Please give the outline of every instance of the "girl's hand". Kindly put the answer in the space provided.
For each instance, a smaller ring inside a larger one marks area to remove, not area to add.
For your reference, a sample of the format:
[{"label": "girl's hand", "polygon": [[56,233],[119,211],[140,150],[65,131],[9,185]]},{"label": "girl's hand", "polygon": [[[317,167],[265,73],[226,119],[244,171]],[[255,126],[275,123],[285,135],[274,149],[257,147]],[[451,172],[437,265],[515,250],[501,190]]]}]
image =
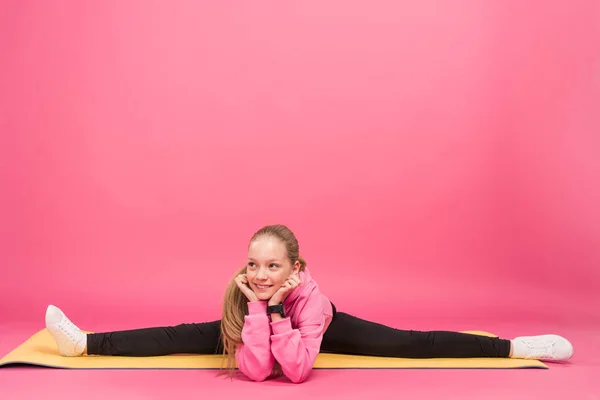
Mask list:
[{"label": "girl's hand", "polygon": [[256,295],[250,287],[249,288],[248,281],[246,275],[247,274],[239,274],[235,279],[235,281],[237,285],[250,302],[254,301],[258,301],[258,299]]},{"label": "girl's hand", "polygon": [[277,291],[268,302],[268,305],[276,305],[282,303],[293,290],[301,284],[299,276],[297,272],[294,272],[286,281]]}]

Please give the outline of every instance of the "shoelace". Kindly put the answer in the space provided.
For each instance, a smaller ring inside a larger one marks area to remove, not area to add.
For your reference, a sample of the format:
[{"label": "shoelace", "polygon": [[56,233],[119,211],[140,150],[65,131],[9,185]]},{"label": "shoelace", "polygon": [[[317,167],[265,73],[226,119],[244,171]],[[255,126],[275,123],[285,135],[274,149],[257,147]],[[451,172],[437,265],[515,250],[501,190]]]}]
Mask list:
[{"label": "shoelace", "polygon": [[554,355],[553,347],[555,346],[555,342],[546,342],[540,345],[535,342],[526,341],[525,343],[528,348],[529,356],[540,358],[538,357],[553,357]]},{"label": "shoelace", "polygon": [[72,334],[72,332],[77,332],[79,329],[67,318],[62,317],[64,318],[63,319],[58,326],[59,326],[64,333],[68,335],[71,339],[75,340],[75,339]]}]

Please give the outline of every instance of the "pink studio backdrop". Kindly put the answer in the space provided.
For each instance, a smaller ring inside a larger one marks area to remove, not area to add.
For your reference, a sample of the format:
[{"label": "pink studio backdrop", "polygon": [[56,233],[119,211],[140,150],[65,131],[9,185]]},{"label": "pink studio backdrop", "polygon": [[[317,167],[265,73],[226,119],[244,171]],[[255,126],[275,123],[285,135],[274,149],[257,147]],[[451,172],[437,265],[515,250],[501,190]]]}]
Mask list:
[{"label": "pink studio backdrop", "polygon": [[294,230],[314,276],[339,309],[370,318],[447,318],[540,319],[571,322],[599,320],[600,254],[600,130],[599,9],[596,1],[472,1],[366,2],[348,1],[259,2],[11,1],[0,6],[0,145],[0,266],[0,319],[41,321],[47,303],[62,306],[75,321],[101,321],[122,327],[219,318],[223,289],[233,272],[245,262],[248,238],[264,224],[284,223]]}]

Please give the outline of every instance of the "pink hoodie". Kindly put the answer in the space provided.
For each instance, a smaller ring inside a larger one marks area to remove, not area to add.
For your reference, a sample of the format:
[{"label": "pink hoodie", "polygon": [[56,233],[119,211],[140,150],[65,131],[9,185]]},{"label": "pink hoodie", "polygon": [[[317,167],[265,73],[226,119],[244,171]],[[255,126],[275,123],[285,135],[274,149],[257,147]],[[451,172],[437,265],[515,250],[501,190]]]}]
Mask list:
[{"label": "pink hoodie", "polygon": [[276,359],[281,365],[283,373],[294,383],[300,383],[308,377],[319,351],[323,336],[332,319],[333,311],[330,301],[321,293],[317,284],[312,278],[307,268],[299,273],[302,284],[294,289],[284,301],[284,306],[286,318],[272,323],[266,311],[267,301],[257,301],[248,303],[249,314],[245,316],[245,321],[242,331],[242,338],[243,344],[239,345],[236,352],[236,358],[239,370],[254,381],[262,381],[268,378],[272,371]]}]

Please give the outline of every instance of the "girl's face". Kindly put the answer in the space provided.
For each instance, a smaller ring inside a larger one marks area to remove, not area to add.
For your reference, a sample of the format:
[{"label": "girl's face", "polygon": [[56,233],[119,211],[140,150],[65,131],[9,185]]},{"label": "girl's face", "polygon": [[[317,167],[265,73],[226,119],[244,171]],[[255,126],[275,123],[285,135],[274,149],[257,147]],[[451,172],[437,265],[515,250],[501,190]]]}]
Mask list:
[{"label": "girl's face", "polygon": [[250,287],[255,293],[259,300],[265,301],[270,299],[285,282],[291,274],[298,271],[300,266],[299,261],[292,265],[288,257],[285,246],[279,239],[269,236],[261,236],[250,244],[248,252],[248,258],[246,275]]}]

